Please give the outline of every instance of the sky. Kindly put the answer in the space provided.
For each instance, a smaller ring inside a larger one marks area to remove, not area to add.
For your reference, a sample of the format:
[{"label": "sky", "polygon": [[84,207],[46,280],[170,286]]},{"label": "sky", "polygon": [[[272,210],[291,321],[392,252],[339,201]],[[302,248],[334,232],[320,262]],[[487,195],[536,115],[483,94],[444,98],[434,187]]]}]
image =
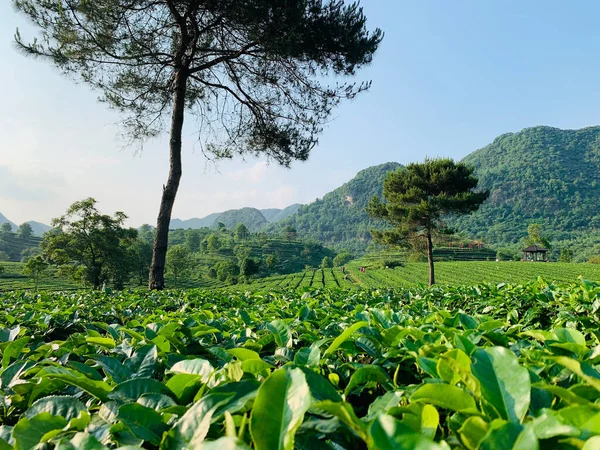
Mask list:
[{"label": "sky", "polygon": [[[293,203],[309,203],[338,187],[366,167],[391,161],[404,164],[438,156],[458,159],[488,144],[498,135],[538,125],[575,129],[600,124],[600,27],[596,24],[600,13],[599,1],[505,0],[501,1],[461,0],[361,0],[370,28],[380,27],[386,35],[372,64],[358,72],[356,80],[373,80],[372,89],[335,109],[308,161],[295,163],[289,170],[256,158],[208,163],[196,145],[194,122],[187,121],[184,132],[183,175],[172,216],[185,219],[240,207],[282,208]],[[105,213],[126,212],[130,226],[156,222],[162,186],[166,181],[168,169],[168,139],[164,136],[147,143],[141,153],[119,140],[119,115],[97,100],[98,93],[60,73],[47,62],[27,58],[15,50],[13,36],[17,26],[26,39],[35,33],[6,0],[0,3],[0,212],[17,225],[30,219],[46,223],[63,214],[72,202],[91,196],[98,200],[98,208]]]}]

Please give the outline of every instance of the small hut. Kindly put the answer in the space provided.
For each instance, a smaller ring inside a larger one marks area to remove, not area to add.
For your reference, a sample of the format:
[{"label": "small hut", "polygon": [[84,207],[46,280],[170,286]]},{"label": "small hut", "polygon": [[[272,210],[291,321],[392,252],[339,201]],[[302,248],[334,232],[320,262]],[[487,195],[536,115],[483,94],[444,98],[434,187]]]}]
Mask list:
[{"label": "small hut", "polygon": [[543,262],[547,262],[547,254],[548,250],[544,248],[537,245],[532,245],[522,250],[523,254],[523,261],[529,261],[533,262],[536,261]]}]

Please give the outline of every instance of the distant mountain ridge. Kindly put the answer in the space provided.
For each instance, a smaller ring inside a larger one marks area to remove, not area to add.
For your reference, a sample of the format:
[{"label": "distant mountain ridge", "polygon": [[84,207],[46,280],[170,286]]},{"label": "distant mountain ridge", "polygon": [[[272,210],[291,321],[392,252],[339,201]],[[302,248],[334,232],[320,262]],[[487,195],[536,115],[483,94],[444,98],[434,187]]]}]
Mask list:
[{"label": "distant mountain ridge", "polygon": [[[498,136],[488,145],[466,156],[462,161],[473,166],[481,189],[490,190],[490,198],[472,215],[446,219],[448,224],[469,239],[477,238],[496,246],[517,246],[531,222],[542,223],[545,234],[559,246],[570,240],[577,240],[586,251],[591,254],[600,254],[600,126],[574,130],[565,130],[544,126],[538,126]],[[205,217],[186,220],[175,219],[171,220],[171,228],[190,228],[213,227],[221,221],[230,229],[240,222],[245,223],[253,231],[281,233],[288,227],[295,228],[299,239],[316,241],[339,250],[346,249],[358,254],[364,251],[371,242],[370,231],[376,224],[366,215],[365,208],[372,195],[381,195],[383,181],[388,172],[403,167],[398,163],[391,162],[364,169],[348,182],[306,206],[295,204],[283,209],[268,209],[244,208],[211,214]],[[0,224],[9,220],[0,214]]]},{"label": "distant mountain ridge", "polygon": [[[34,235],[40,237],[46,232],[53,228],[48,225],[39,222],[33,221],[27,221],[26,223],[30,224],[32,228]],[[11,224],[13,232],[16,232],[18,228],[18,225],[11,221],[7,218],[0,212],[0,225],[7,222]]]},{"label": "distant mountain ridge", "polygon": [[240,222],[245,224],[251,231],[258,231],[262,229],[270,223],[276,223],[286,218],[295,213],[301,205],[299,204],[293,204],[283,209],[276,208],[264,209],[259,209],[247,207],[238,209],[234,209],[222,212],[213,213],[201,218],[195,218],[184,220],[176,218],[171,220],[170,225],[170,229],[197,229],[205,227],[209,228],[214,227],[220,222],[224,223],[227,228],[232,228]]}]

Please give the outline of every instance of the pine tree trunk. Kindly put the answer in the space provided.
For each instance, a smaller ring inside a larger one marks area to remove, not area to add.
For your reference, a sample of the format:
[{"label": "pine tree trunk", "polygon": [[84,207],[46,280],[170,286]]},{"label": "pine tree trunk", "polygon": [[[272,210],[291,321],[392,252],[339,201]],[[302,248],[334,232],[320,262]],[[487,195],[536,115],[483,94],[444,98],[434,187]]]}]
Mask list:
[{"label": "pine tree trunk", "polygon": [[434,262],[433,259],[433,246],[431,232],[427,231],[427,251],[429,270],[429,287],[436,283],[435,282]]},{"label": "pine tree trunk", "polygon": [[180,70],[175,76],[175,87],[170,134],[170,169],[167,183],[163,188],[163,193],[160,206],[153,248],[152,261],[149,274],[149,290],[161,290],[165,288],[164,276],[168,239],[169,226],[171,218],[172,210],[182,174],[181,152],[182,142],[182,133],[184,118],[185,100],[187,76]]}]

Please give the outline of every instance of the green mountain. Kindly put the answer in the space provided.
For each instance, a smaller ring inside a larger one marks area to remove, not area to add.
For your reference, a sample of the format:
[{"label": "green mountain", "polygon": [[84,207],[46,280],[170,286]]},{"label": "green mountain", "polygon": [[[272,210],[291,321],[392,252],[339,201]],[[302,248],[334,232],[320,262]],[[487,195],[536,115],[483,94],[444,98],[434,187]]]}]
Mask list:
[{"label": "green mountain", "polygon": [[384,178],[388,172],[402,167],[399,163],[390,162],[381,165],[370,167],[359,172],[353,179],[310,204],[301,206],[295,214],[271,227],[270,231],[281,231],[287,227],[294,227],[299,238],[317,241],[327,246],[340,250],[344,249],[354,252],[363,252],[371,241],[370,231],[376,224],[370,219],[365,211],[366,206],[373,195],[381,195]]},{"label": "green mountain", "polygon": [[52,229],[52,227],[48,225],[39,222],[33,221],[28,221],[27,223],[31,225],[34,235],[37,236],[41,237],[44,233]]},{"label": "green mountain", "polygon": [[490,197],[474,214],[449,221],[452,226],[470,236],[481,238],[496,245],[516,243],[525,235],[528,224],[534,222],[542,224],[545,232],[552,241],[570,239],[582,235],[596,234],[600,229],[600,127],[591,127],[578,130],[564,130],[543,126],[524,129],[517,133],[507,133],[496,138],[491,144],[465,157],[462,161],[475,167],[475,175],[479,177],[479,188],[490,190]]},{"label": "green mountain", "polygon": [[300,204],[293,204],[283,209],[274,208],[268,209],[261,209],[260,211],[269,223],[274,223],[279,222],[296,213],[302,205]]},{"label": "green mountain", "polygon": [[221,213],[213,213],[201,218],[192,218],[187,220],[183,220],[176,218],[171,220],[169,228],[172,229],[199,229],[205,227],[209,228],[213,226],[216,220]]},{"label": "green mountain", "polygon": [[[27,221],[27,223],[31,225],[34,235],[40,237],[46,232],[50,230],[52,227],[48,225],[39,222],[33,221]],[[11,224],[13,232],[16,232],[18,228],[18,225],[8,219],[2,214],[0,212],[0,225],[7,222]]]},{"label": "green mountain", "polygon": [[257,209],[248,207],[246,208],[236,209],[223,212],[216,218],[214,225],[220,222],[224,224],[227,229],[232,229],[239,223],[243,223],[247,226],[249,230],[254,232],[260,230],[266,226],[268,222],[261,212]]},{"label": "green mountain", "polygon": [[3,214],[0,213],[0,225],[1,225],[7,222],[11,224],[13,232],[17,230],[17,225],[12,222],[6,218]]},{"label": "green mountain", "polygon": [[[175,218],[170,221],[170,229],[199,229],[205,227],[210,228],[215,226],[219,222],[225,223],[228,228],[232,228],[240,222],[245,223],[252,231],[257,231],[263,228],[269,223],[277,223],[296,213],[301,204],[293,204],[283,209],[275,208],[257,210],[255,208],[245,208],[230,210],[224,212],[212,213],[202,218],[195,218],[184,220]],[[264,217],[261,218],[257,213],[257,211]],[[0,218],[0,224],[2,223]]]}]

